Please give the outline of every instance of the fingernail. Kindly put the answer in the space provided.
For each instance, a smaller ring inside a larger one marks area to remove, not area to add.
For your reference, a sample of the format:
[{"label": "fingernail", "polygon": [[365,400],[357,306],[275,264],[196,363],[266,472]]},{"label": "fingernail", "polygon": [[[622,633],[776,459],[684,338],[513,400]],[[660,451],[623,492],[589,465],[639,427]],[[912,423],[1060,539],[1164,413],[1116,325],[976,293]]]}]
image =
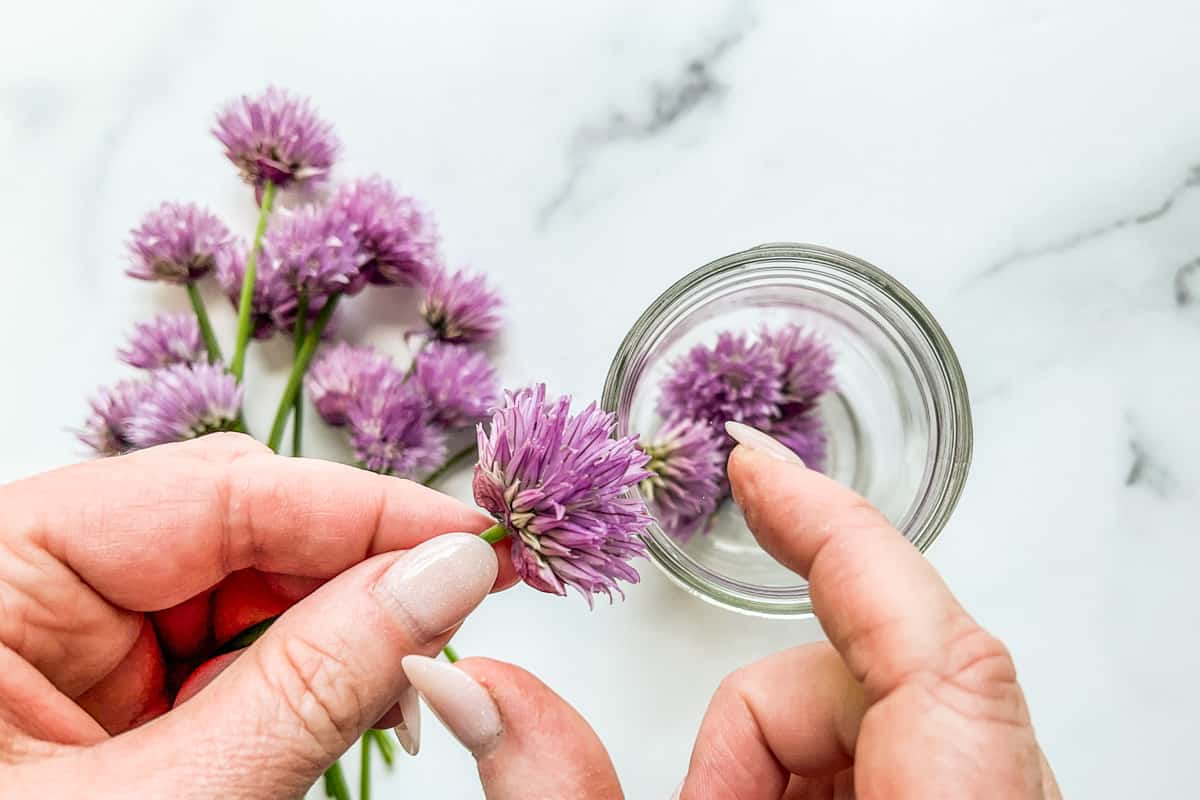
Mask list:
[{"label": "fingernail", "polygon": [[403,719],[393,730],[396,737],[401,746],[409,755],[414,756],[418,754],[420,746],[420,705],[417,691],[410,683],[403,692],[398,702]]},{"label": "fingernail", "polygon": [[805,466],[804,462],[797,454],[774,438],[759,430],[743,423],[728,420],[725,424],[726,432],[736,441],[749,449],[764,453],[784,462]]},{"label": "fingernail", "polygon": [[402,667],[411,684],[420,692],[433,713],[458,740],[478,759],[495,746],[502,731],[499,710],[488,691],[463,670],[455,666],[422,656],[412,655],[402,658]]},{"label": "fingernail", "polygon": [[487,594],[495,583],[498,565],[493,547],[476,535],[465,533],[450,533],[428,540],[404,555],[381,576],[376,587],[383,599],[394,607],[410,624],[417,640],[427,642],[463,621]]},{"label": "fingernail", "polygon": [[671,796],[670,800],[680,800],[681,794],[685,781],[681,781],[679,785],[676,789]]}]

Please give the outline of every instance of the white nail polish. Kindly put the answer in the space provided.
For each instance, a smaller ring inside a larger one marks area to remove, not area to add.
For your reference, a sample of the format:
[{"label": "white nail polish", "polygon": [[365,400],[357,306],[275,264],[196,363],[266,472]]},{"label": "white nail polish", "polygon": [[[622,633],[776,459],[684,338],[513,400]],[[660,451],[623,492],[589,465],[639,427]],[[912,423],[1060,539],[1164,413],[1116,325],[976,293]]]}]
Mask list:
[{"label": "white nail polish", "polygon": [[764,453],[782,461],[802,466],[806,466],[800,457],[790,449],[774,438],[759,430],[743,423],[728,420],[725,424],[726,431],[735,441],[749,449]]},{"label": "white nail polish", "polygon": [[398,702],[403,721],[393,729],[396,737],[401,746],[409,755],[414,756],[418,754],[420,747],[420,704],[417,690],[410,684],[403,692]]},{"label": "white nail polish", "polygon": [[466,672],[455,666],[422,656],[410,655],[402,659],[402,667],[411,684],[416,687],[434,714],[457,739],[478,759],[490,751],[499,741],[502,731],[502,725],[499,710],[489,692]]},{"label": "white nail polish", "polygon": [[680,800],[682,789],[686,780],[685,781],[681,781],[679,785],[676,789],[671,795],[670,800]]},{"label": "white nail polish", "polygon": [[376,590],[381,598],[411,629],[411,634],[416,641],[427,642],[463,621],[493,587],[499,569],[494,549],[476,535],[464,533],[449,533],[429,539],[400,557],[377,581]]}]

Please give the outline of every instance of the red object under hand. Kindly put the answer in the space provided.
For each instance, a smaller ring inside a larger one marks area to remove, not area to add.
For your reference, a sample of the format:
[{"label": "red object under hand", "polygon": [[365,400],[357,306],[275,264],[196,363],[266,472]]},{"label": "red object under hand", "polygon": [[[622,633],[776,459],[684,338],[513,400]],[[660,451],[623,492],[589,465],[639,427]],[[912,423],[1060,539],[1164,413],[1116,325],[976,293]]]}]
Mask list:
[{"label": "red object under hand", "polygon": [[166,672],[162,653],[153,627],[148,619],[144,619],[140,633],[125,657],[111,673],[77,698],[76,702],[95,719],[111,734],[115,735],[141,724],[165,712],[170,706],[165,684]]},{"label": "red object under hand", "polygon": [[227,577],[215,590],[213,604],[213,633],[216,644],[221,645],[248,628],[266,619],[280,615],[292,605],[292,601],[282,596],[270,586],[263,573],[253,570],[242,570]]},{"label": "red object under hand", "polygon": [[210,623],[212,590],[202,593],[173,607],[156,612],[152,616],[159,640],[167,654],[176,659],[192,659],[202,656],[211,644],[210,637]]},{"label": "red object under hand", "polygon": [[236,650],[213,658],[203,663],[184,680],[175,698],[173,707],[177,707],[182,703],[194,696],[210,683],[241,654],[244,650]]}]

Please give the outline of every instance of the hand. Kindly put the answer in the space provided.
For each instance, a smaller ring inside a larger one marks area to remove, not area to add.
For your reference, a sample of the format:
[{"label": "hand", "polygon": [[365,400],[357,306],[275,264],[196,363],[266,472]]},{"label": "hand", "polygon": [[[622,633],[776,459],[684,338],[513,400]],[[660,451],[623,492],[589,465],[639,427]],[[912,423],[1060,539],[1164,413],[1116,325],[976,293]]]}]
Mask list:
[{"label": "hand", "polygon": [[830,641],[788,650],[734,672],[719,687],[703,720],[681,795],[682,799],[764,800],[814,798],[1061,798],[1054,777],[1038,745],[1011,657],[1002,643],[981,628],[957,602],[933,567],[865,500],[756,436],[732,454],[728,467],[734,495],[759,543],[781,563],[809,579],[815,612]]},{"label": "hand", "polygon": [[[778,443],[762,441],[758,450],[739,445],[729,463],[733,492],[760,544],[779,561],[809,579],[816,612],[831,641],[791,649],[739,670],[720,684],[705,716],[679,796],[686,800],[803,800],[807,798],[1061,798],[1054,777],[1038,746],[1012,662],[1003,645],[977,625],[953,597],[932,566],[866,501],[826,477],[806,469]],[[475,755],[488,800],[571,797],[606,800],[623,796],[606,751],[585,721],[539,681],[515,667],[483,659],[467,659],[454,666],[411,655],[402,664],[412,683],[460,741]]]},{"label": "hand", "polygon": [[[222,434],[68,468],[0,487],[0,760],[6,763],[0,796],[15,792],[50,797],[299,797],[370,725],[398,723],[397,701],[415,697],[398,664],[407,654],[435,654],[488,592],[514,583],[512,564],[475,535],[440,533],[481,531],[490,520],[433,490],[328,462],[278,457],[246,436]],[[224,627],[226,632],[286,608],[286,613],[252,646],[191,681],[192,698],[168,711],[182,661],[169,655]]]}]

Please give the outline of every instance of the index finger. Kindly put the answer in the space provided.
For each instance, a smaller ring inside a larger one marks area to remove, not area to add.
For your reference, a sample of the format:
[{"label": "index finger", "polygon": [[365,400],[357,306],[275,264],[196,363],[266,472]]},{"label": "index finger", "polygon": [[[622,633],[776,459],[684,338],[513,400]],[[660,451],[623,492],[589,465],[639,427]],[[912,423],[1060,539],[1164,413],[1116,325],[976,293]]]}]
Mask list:
[{"label": "index finger", "polygon": [[831,641],[871,697],[880,698],[908,679],[921,674],[950,675],[963,668],[964,649],[958,645],[982,631],[962,608],[931,564],[873,507],[859,495],[823,475],[741,444],[733,451],[728,466],[733,493],[760,545],[781,563],[808,579],[815,613]]},{"label": "index finger", "polygon": [[[237,570],[249,568],[319,579],[330,578],[373,554],[408,548],[443,532],[481,532],[491,523],[487,517],[452,498],[413,483],[326,461],[277,456],[247,436],[216,433],[197,440],[73,466],[0,488],[1,529],[31,541],[70,568],[110,602],[134,611],[153,611],[172,606],[210,587]],[[513,583],[511,559],[502,556],[499,587]]]}]

